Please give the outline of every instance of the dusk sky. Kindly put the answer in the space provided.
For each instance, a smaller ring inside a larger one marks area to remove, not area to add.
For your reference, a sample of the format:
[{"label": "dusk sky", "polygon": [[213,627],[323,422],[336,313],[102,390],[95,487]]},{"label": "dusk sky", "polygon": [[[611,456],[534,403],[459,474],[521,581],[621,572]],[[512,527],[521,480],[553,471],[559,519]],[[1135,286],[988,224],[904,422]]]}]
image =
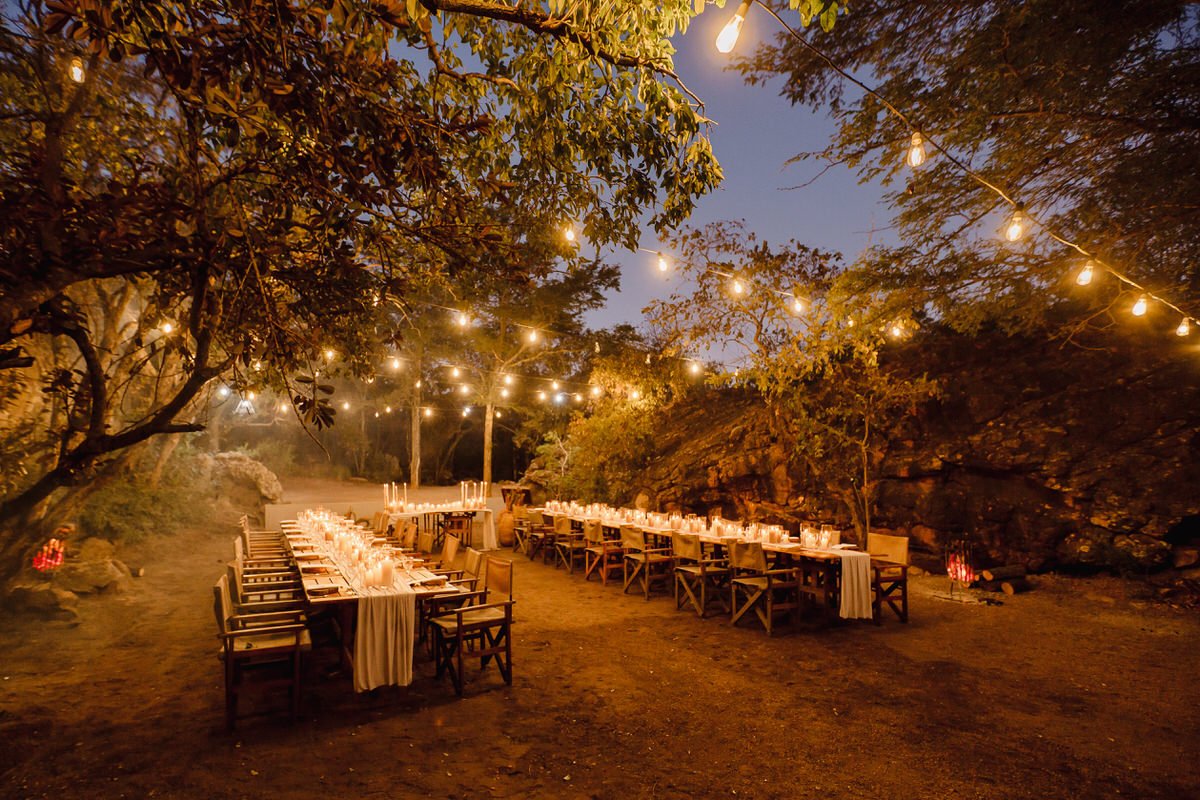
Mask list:
[{"label": "dusk sky", "polygon": [[[695,20],[685,35],[676,37],[676,70],[688,87],[706,102],[705,113],[718,124],[712,130],[713,148],[726,176],[721,188],[701,199],[689,225],[700,226],[713,221],[744,219],[748,229],[772,244],[794,239],[814,247],[841,252],[848,262],[869,243],[871,229],[887,227],[891,215],[881,200],[883,191],[878,185],[859,185],[854,173],[838,166],[804,189],[788,189],[812,179],[823,166],[812,161],[786,165],[787,160],[800,152],[823,148],[835,126],[825,114],[795,107],[778,94],[781,82],[750,87],[738,73],[725,69],[733,56],[717,53],[714,44],[717,33],[732,15],[732,5],[724,9],[710,8]],[[647,253],[628,253],[622,250],[608,256],[623,267],[621,291],[613,293],[607,307],[590,313],[586,321],[595,328],[622,322],[641,324],[641,309],[653,298],[667,296],[680,279],[673,272],[664,277],[655,269],[655,257]],[[734,53],[749,53],[760,38],[773,36],[780,26],[773,18],[751,10]],[[664,249],[652,230],[646,229],[640,245],[650,251]]]}]

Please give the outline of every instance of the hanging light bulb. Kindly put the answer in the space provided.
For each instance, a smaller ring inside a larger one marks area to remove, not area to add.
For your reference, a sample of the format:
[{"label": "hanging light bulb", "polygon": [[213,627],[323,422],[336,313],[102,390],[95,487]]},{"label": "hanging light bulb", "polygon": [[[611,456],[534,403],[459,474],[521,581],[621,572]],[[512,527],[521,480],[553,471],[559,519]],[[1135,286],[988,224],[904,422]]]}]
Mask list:
[{"label": "hanging light bulb", "polygon": [[424,416],[427,418],[432,417],[434,412],[432,407],[425,407],[423,410]]},{"label": "hanging light bulb", "polygon": [[79,84],[83,83],[86,77],[86,73],[82,59],[78,57],[71,58],[69,66],[69,74],[72,81]]},{"label": "hanging light bulb", "polygon": [[637,389],[633,389],[630,393],[631,399],[636,401],[640,399],[641,395],[640,391]]},{"label": "hanging light bulb", "polygon": [[495,418],[499,419],[502,415],[500,410],[496,410],[495,413]]},{"label": "hanging light bulb", "polygon": [[573,396],[574,401],[577,402],[581,402],[582,400],[582,395],[576,392]]},{"label": "hanging light bulb", "polygon": [[395,357],[391,359],[390,366],[393,371],[397,371],[400,369],[401,365],[400,359]]},{"label": "hanging light bulb", "polygon": [[572,243],[576,241],[576,234],[571,224],[569,224],[564,227],[563,232],[564,237],[566,241]]},{"label": "hanging light bulb", "polygon": [[532,344],[537,343],[539,339],[539,335],[537,329],[530,329],[527,338],[528,342]]},{"label": "hanging light bulb", "polygon": [[460,328],[466,328],[470,323],[470,319],[468,315],[464,312],[461,311],[457,313],[456,322]]},{"label": "hanging light bulb", "polygon": [[1086,286],[1090,284],[1094,277],[1094,262],[1089,259],[1081,269],[1076,278],[1076,283],[1081,286]]},{"label": "hanging light bulb", "polygon": [[230,389],[226,386],[221,386],[218,390],[218,395],[223,398],[228,397],[230,393]]},{"label": "hanging light bulb", "polygon": [[377,411],[373,413],[375,418],[379,418],[380,416],[380,412]]},{"label": "hanging light bulb", "polygon": [[799,314],[804,313],[805,309],[804,300],[798,296],[794,296],[792,306],[794,313]]},{"label": "hanging light bulb", "polygon": [[1024,236],[1028,225],[1028,220],[1020,206],[1015,208],[1005,229],[1004,234],[1006,240],[1010,242],[1017,242]]},{"label": "hanging light bulb", "polygon": [[591,397],[599,397],[601,394],[601,388],[598,386],[592,386],[590,390]]},{"label": "hanging light bulb", "polygon": [[1175,331],[1176,335],[1180,337],[1187,337],[1190,333],[1190,324],[1188,318],[1184,317],[1179,324]]},{"label": "hanging light bulb", "polygon": [[324,356],[327,361],[332,361],[336,354],[334,350],[330,349],[326,349],[324,352]]},{"label": "hanging light bulb", "polygon": [[464,418],[469,416],[471,410],[471,406],[468,406],[463,409],[462,414]]},{"label": "hanging light bulb", "polygon": [[902,327],[899,323],[895,323],[890,327],[890,332],[893,337],[898,339],[902,337],[904,332]]},{"label": "hanging light bulb", "polygon": [[731,288],[732,292],[735,296],[742,296],[746,291],[746,286],[741,279],[735,278],[733,281]]},{"label": "hanging light bulb", "polygon": [[1139,317],[1145,315],[1148,308],[1147,298],[1143,295],[1136,300],[1131,309],[1132,314]]},{"label": "hanging light bulb", "polygon": [[420,389],[422,386],[422,381],[418,379],[415,383],[415,388]]},{"label": "hanging light bulb", "polygon": [[461,373],[460,369],[456,366],[452,367],[451,374],[452,378],[456,379],[460,377]]},{"label": "hanging light bulb", "polygon": [[507,387],[501,388],[500,394],[502,398],[508,398],[510,395],[510,390]]},{"label": "hanging light bulb", "polygon": [[510,386],[513,382],[513,376],[507,374],[503,376],[503,380],[504,384]]},{"label": "hanging light bulb", "polygon": [[469,385],[463,384],[460,388],[461,393],[465,395],[470,394],[471,388]]},{"label": "hanging light bulb", "polygon": [[251,401],[255,400],[256,398],[256,393],[252,391],[250,391],[247,395],[247,399]]},{"label": "hanging light bulb", "polygon": [[347,411],[350,409],[350,405],[349,401],[344,401],[342,404],[342,409]]},{"label": "hanging light bulb", "polygon": [[559,381],[555,380],[553,380],[551,385],[553,390],[557,391],[560,387]]},{"label": "hanging light bulb", "polygon": [[692,375],[698,375],[701,371],[701,364],[697,361],[690,361],[689,364],[689,370]]},{"label": "hanging light bulb", "polygon": [[385,413],[387,414],[391,414],[392,412],[392,407],[389,405],[385,407]]},{"label": "hanging light bulb", "polygon": [[743,0],[739,5],[732,19],[722,29],[716,39],[716,49],[721,53],[730,53],[735,46],[750,6],[750,0]]},{"label": "hanging light bulb", "polygon": [[926,159],[926,153],[923,138],[919,132],[914,132],[911,137],[911,141],[906,160],[908,165],[914,169],[922,165]]},{"label": "hanging light bulb", "polygon": [[565,398],[565,394],[560,392],[560,393],[556,394],[555,399],[556,404],[560,404],[560,405],[564,402]]},{"label": "hanging light bulb", "polygon": [[657,265],[658,269],[661,273],[665,273],[669,271],[669,263],[665,256],[661,253],[658,253],[657,260]]},{"label": "hanging light bulb", "polygon": [[161,333],[168,335],[172,333],[174,329],[173,323],[169,321],[164,321],[160,326]]},{"label": "hanging light bulb", "polygon": [[536,396],[539,401],[544,401],[546,398],[546,392],[539,389]]},{"label": "hanging light bulb", "polygon": [[286,402],[281,402],[278,407],[279,412],[286,412],[289,408],[289,404]]}]

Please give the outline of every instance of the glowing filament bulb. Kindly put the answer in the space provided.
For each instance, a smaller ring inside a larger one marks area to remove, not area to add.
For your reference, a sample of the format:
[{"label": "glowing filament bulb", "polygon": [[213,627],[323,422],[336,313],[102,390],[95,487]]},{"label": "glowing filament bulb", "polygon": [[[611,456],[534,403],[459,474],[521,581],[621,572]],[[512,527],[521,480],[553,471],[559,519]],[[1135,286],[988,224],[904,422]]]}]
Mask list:
[{"label": "glowing filament bulb", "polygon": [[394,371],[398,371],[401,367],[401,363],[399,358],[392,358],[390,364],[391,369]]},{"label": "glowing filament bulb", "polygon": [[1090,284],[1094,277],[1094,265],[1092,261],[1088,260],[1077,275],[1076,279],[1076,283],[1081,286],[1086,286]]},{"label": "glowing filament bulb", "polygon": [[387,414],[391,414],[392,412],[392,408],[390,405],[385,407],[385,413]]},{"label": "glowing filament bulb", "polygon": [[504,384],[510,386],[513,382],[513,376],[505,374],[503,378]]},{"label": "glowing filament bulb", "polygon": [[230,392],[229,388],[226,386],[221,386],[218,390],[218,395],[223,398],[229,396]]},{"label": "glowing filament bulb", "polygon": [[529,343],[537,343],[539,339],[539,335],[537,329],[530,329],[527,338]]},{"label": "glowing filament bulb", "polygon": [[803,299],[799,297],[794,297],[792,305],[793,311],[798,314],[802,314],[805,310],[805,305]]},{"label": "glowing filament bulb", "polygon": [[900,338],[903,334],[903,328],[898,324],[893,324],[890,330],[891,334],[894,338]]},{"label": "glowing filament bulb", "polygon": [[468,417],[470,413],[472,407],[468,406],[463,409],[462,414],[463,417]]},{"label": "glowing filament bulb", "polygon": [[420,388],[422,387],[422,381],[418,379],[415,383],[415,388],[419,389]]},{"label": "glowing filament bulb", "polygon": [[539,390],[536,396],[539,401],[544,401],[546,398],[546,392]]},{"label": "glowing filament bulb", "polygon": [[456,319],[458,326],[464,328],[468,326],[470,322],[469,316],[464,312],[458,312]]},{"label": "glowing filament bulb", "polygon": [[701,366],[699,362],[695,361],[691,361],[689,364],[689,371],[694,375],[698,375],[701,371]]},{"label": "glowing filament bulb", "polygon": [[572,225],[569,224],[563,228],[563,234],[566,241],[571,243],[575,242],[576,238],[576,234],[574,230]]},{"label": "glowing filament bulb", "polygon": [[641,396],[640,390],[635,389],[631,391],[630,396],[632,400],[639,400]]},{"label": "glowing filament bulb", "polygon": [[459,378],[461,373],[459,367],[452,367],[451,374],[452,378]]},{"label": "glowing filament bulb", "polygon": [[735,296],[742,296],[746,291],[746,285],[739,279],[734,279],[732,286],[732,291]]},{"label": "glowing filament bulb", "polygon": [[1148,304],[1145,296],[1143,295],[1137,299],[1131,309],[1132,314],[1139,317],[1145,315],[1148,308]]},{"label": "glowing filament bulb", "polygon": [[555,401],[557,404],[561,404],[564,402],[565,396],[564,394],[560,392],[555,397]]},{"label": "glowing filament bulb", "polygon": [[599,397],[601,393],[601,388],[598,386],[592,386],[590,392],[591,396],[595,397]]},{"label": "glowing filament bulb", "polygon": [[350,404],[347,400],[342,403],[342,409],[348,411],[350,408]]},{"label": "glowing filament bulb", "polygon": [[573,394],[573,398],[575,402],[579,402],[582,400],[582,396],[578,393]]},{"label": "glowing filament bulb", "polygon": [[281,402],[278,407],[280,412],[286,412],[289,408],[289,404],[286,402]]},{"label": "glowing filament bulb", "polygon": [[665,257],[659,252],[657,259],[657,264],[658,270],[662,273],[666,273],[669,269],[669,263]]},{"label": "glowing filament bulb", "polygon": [[1024,235],[1028,225],[1028,221],[1021,208],[1017,207],[1014,211],[1005,229],[1004,235],[1007,241],[1012,242],[1018,242]]},{"label": "glowing filament bulb", "polygon": [[430,407],[425,407],[423,411],[425,417],[428,418],[433,416],[433,409]]},{"label": "glowing filament bulb", "polygon": [[1175,331],[1176,335],[1182,337],[1187,337],[1190,333],[1190,325],[1189,321],[1185,316],[1181,321]]},{"label": "glowing filament bulb", "polygon": [[378,411],[374,412],[374,418],[378,418],[380,417],[380,413]]},{"label": "glowing filament bulb", "polygon": [[499,419],[502,415],[500,410],[496,410],[495,413],[495,418]]},{"label": "glowing filament bulb", "polygon": [[256,393],[252,391],[251,391],[247,393],[247,398],[251,401],[255,400],[256,398]]},{"label": "glowing filament bulb", "polygon": [[332,361],[336,354],[334,350],[330,349],[326,349],[324,352],[324,356],[327,361]]},{"label": "glowing filament bulb", "polygon": [[749,9],[750,0],[743,0],[732,19],[726,24],[717,37],[715,45],[717,50],[723,54],[731,52],[736,44]]},{"label": "glowing filament bulb", "polygon": [[908,151],[906,160],[908,165],[914,169],[922,165],[926,159],[926,152],[922,136],[917,131],[912,134],[910,147]]},{"label": "glowing filament bulb", "polygon": [[556,380],[551,383],[552,389],[556,391],[559,390],[560,386],[559,382]]},{"label": "glowing filament bulb", "polygon": [[510,390],[507,388],[501,388],[500,394],[502,398],[508,398],[510,395]]},{"label": "glowing filament bulb", "polygon": [[71,59],[69,67],[69,73],[72,81],[80,84],[84,82],[86,74],[82,58],[76,57]]},{"label": "glowing filament bulb", "polygon": [[469,385],[463,384],[460,388],[461,393],[465,395],[470,393],[471,390]]}]

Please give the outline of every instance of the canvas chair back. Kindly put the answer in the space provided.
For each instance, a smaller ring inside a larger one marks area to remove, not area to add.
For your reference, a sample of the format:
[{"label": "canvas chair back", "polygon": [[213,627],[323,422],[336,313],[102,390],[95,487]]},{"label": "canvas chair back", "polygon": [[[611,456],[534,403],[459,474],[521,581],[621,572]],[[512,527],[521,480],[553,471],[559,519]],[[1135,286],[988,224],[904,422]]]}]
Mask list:
[{"label": "canvas chair back", "polygon": [[698,562],[702,560],[702,549],[699,534],[676,532],[672,534],[673,553],[677,558]]},{"label": "canvas chair back", "polygon": [[513,566],[511,561],[488,557],[486,563],[485,586],[488,592],[490,602],[492,593],[501,595],[508,600],[512,600],[512,572]]},{"label": "canvas chair back", "polygon": [[908,561],[909,538],[875,533],[868,533],[867,540],[867,552],[871,555],[881,559],[907,565]]},{"label": "canvas chair back", "polygon": [[644,531],[639,527],[632,525],[622,525],[620,529],[622,548],[628,551],[641,551],[645,550],[645,538]]},{"label": "canvas chair back", "polygon": [[426,553],[430,553],[433,548],[433,531],[423,531],[417,535],[417,544],[416,548],[419,552]]},{"label": "canvas chair back", "polygon": [[240,562],[245,559],[244,558],[247,548],[241,536],[234,538],[234,549],[235,559]]},{"label": "canvas chair back", "polygon": [[400,546],[405,549],[412,549],[415,545],[418,532],[418,526],[413,520],[405,520],[400,523],[401,527],[399,536]]},{"label": "canvas chair back", "polygon": [[468,547],[466,553],[464,568],[464,572],[473,577],[478,577],[480,573],[480,569],[482,561],[482,553],[474,548]]},{"label": "canvas chair back", "polygon": [[554,533],[560,535],[568,535],[571,531],[571,520],[566,515],[558,515],[554,517]]},{"label": "canvas chair back", "polygon": [[456,557],[460,545],[460,541],[458,537],[453,535],[446,535],[444,541],[440,559],[442,566],[446,567],[453,563]]},{"label": "canvas chair back", "polygon": [[232,600],[231,600],[227,575],[221,575],[214,587],[214,613],[219,632],[224,633],[229,631],[229,621],[233,614]]},{"label": "canvas chair back", "polygon": [[733,568],[747,571],[766,572],[767,568],[765,554],[761,542],[735,542],[730,543],[730,564]]},{"label": "canvas chair back", "polygon": [[583,529],[585,541],[590,545],[603,543],[603,528],[600,520],[585,520]]},{"label": "canvas chair back", "polygon": [[524,507],[524,514],[527,521],[533,524],[538,525],[544,524],[544,517],[542,512],[531,507]]}]

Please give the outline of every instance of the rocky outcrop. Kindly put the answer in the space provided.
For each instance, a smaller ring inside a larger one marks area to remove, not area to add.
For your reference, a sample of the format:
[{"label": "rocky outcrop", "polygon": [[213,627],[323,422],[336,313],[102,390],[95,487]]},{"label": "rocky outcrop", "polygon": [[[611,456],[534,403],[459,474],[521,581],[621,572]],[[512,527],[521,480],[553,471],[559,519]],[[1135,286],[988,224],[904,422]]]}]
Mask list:
[{"label": "rocky outcrop", "polygon": [[214,496],[214,514],[219,518],[230,518],[246,514],[261,525],[264,504],[279,502],[283,496],[283,489],[276,475],[260,462],[243,453],[235,451],[200,457],[203,471],[208,475]]}]

